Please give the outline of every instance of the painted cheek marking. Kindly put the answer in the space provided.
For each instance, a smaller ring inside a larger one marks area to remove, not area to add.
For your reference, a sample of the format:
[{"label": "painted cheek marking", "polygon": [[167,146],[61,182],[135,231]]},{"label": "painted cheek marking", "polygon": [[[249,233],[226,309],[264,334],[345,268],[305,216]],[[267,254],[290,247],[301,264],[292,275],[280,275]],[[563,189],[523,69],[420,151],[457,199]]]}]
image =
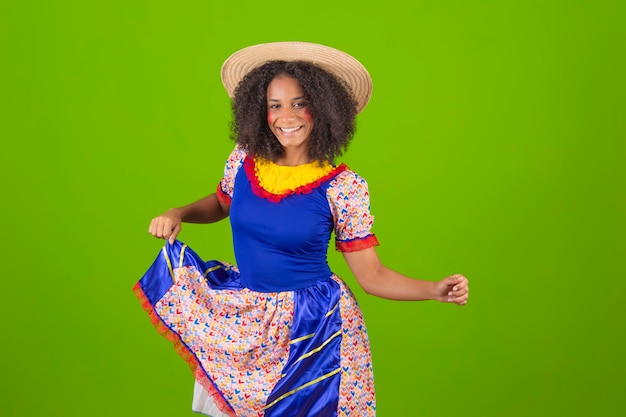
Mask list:
[{"label": "painted cheek marking", "polygon": [[276,120],[276,116],[272,113],[268,111],[267,116],[267,118],[268,124],[273,125],[274,121]]},{"label": "painted cheek marking", "polygon": [[313,120],[313,116],[310,111],[306,108],[305,108],[302,114],[303,118],[308,122],[310,122]]}]

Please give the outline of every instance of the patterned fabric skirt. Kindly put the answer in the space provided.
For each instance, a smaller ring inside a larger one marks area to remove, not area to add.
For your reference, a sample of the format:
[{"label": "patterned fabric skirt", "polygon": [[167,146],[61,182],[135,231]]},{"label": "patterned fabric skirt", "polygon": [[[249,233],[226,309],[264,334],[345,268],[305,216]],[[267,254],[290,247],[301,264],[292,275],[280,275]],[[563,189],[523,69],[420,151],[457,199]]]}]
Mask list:
[{"label": "patterned fabric skirt", "polygon": [[176,350],[189,365],[196,379],[193,410],[215,417],[300,417],[341,416],[364,417],[375,416],[375,394],[368,337],[362,315],[355,299],[348,287],[336,275],[301,290],[268,293],[251,291],[239,284],[239,273],[232,265],[216,261],[205,262],[187,246],[178,241],[172,245],[166,244],[148,271],[133,289],[159,332],[173,342]]}]

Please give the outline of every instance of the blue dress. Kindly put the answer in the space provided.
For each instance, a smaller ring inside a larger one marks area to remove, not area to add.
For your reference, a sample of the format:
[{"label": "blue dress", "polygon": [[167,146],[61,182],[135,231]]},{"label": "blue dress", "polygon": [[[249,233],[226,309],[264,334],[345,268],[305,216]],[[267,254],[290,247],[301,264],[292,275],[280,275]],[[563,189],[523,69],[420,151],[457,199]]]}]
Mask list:
[{"label": "blue dress", "polygon": [[375,416],[375,395],[369,343],[363,318],[355,298],[342,280],[331,271],[326,256],[332,233],[336,235],[336,249],[343,251],[359,250],[378,244],[371,230],[373,219],[369,212],[369,197],[366,181],[343,165],[333,167],[309,182],[280,193],[265,189],[259,179],[258,162],[237,147],[228,159],[217,193],[221,201],[230,205],[230,216],[237,267],[218,261],[205,261],[180,241],[165,245],[152,266],[135,286],[135,291],[158,330],[173,343],[178,353],[188,362],[196,379],[193,410],[215,417],[231,416],[252,417]]}]

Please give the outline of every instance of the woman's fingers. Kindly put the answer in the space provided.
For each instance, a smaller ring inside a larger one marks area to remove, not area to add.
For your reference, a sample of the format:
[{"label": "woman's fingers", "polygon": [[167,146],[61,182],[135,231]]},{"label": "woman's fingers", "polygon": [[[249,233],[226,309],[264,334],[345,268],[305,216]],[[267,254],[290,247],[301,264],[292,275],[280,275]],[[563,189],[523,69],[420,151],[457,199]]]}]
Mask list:
[{"label": "woman's fingers", "polygon": [[177,236],[181,229],[181,226],[179,222],[174,228],[171,232],[169,236],[169,242],[170,244],[174,244],[175,241]]},{"label": "woman's fingers", "polygon": [[168,217],[160,216],[153,219],[149,227],[149,233],[157,238],[163,239],[167,239],[171,237],[175,239],[181,229],[180,222],[175,221]]},{"label": "woman's fingers", "polygon": [[448,293],[448,302],[454,303],[458,305],[464,305],[467,303],[469,296],[469,284],[467,278],[459,274],[451,276],[456,282],[453,287]]}]

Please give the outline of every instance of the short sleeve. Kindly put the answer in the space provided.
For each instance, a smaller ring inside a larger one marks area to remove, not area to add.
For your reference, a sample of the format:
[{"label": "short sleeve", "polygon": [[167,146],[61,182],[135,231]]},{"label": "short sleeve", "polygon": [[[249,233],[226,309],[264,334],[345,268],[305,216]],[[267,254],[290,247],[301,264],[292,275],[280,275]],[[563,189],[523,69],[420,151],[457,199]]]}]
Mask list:
[{"label": "short sleeve", "polygon": [[233,194],[235,178],[239,169],[240,169],[246,156],[246,152],[237,145],[228,158],[225,165],[223,177],[217,187],[217,196],[220,202],[221,202],[230,206]]},{"label": "short sleeve", "polygon": [[367,182],[357,174],[347,169],[331,181],[327,190],[327,196],[333,217],[336,240],[336,250],[343,252],[348,252],[362,250],[379,244],[375,235],[371,232],[374,218],[370,213],[370,200]]}]

